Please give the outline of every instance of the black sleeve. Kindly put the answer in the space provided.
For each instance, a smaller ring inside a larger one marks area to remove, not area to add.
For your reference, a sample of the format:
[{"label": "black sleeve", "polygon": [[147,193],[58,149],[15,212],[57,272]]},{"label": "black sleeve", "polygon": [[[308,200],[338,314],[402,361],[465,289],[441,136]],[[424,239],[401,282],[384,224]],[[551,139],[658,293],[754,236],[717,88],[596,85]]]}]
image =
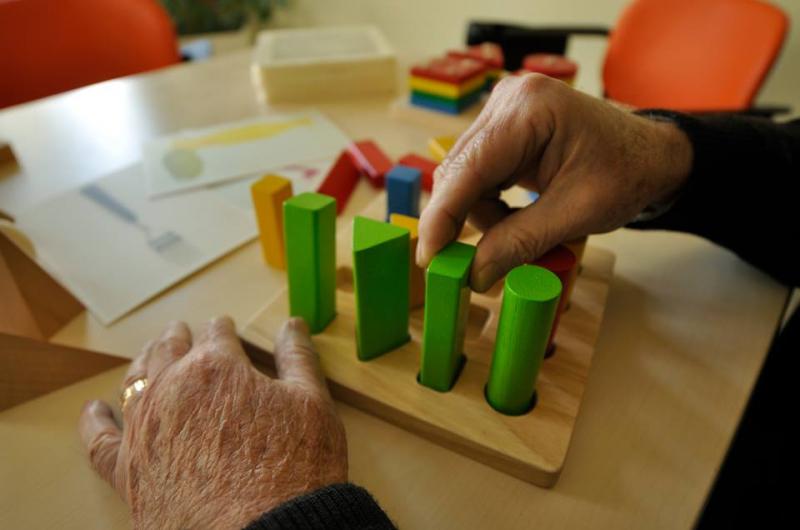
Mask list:
[{"label": "black sleeve", "polygon": [[331,485],[290,500],[265,513],[258,519],[248,525],[245,530],[391,530],[396,528],[371,495],[364,488],[347,483]]},{"label": "black sleeve", "polygon": [[786,285],[800,285],[800,253],[796,247],[800,237],[800,120],[779,124],[764,119],[729,116],[695,117],[663,111],[641,111],[642,115],[662,116],[673,120],[688,136],[693,146],[693,167],[686,185],[671,208],[664,214],[650,221],[633,223],[629,227],[644,229],[665,229],[694,233],[729,249]]}]

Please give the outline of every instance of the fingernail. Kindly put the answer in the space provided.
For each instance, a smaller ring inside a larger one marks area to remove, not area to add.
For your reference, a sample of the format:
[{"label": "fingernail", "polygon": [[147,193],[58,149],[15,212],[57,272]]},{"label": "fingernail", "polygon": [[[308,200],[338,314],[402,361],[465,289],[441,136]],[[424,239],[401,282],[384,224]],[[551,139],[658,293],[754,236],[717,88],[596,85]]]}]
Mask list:
[{"label": "fingernail", "polygon": [[499,268],[495,262],[491,261],[481,267],[475,274],[475,280],[472,287],[476,292],[484,292],[491,288],[500,275]]},{"label": "fingernail", "polygon": [[302,317],[291,317],[288,321],[288,330],[292,336],[303,335],[308,333],[308,327],[305,321]]},{"label": "fingernail", "polygon": [[422,261],[424,256],[422,246],[418,244],[416,248],[416,253],[415,260],[418,266],[422,266]]}]

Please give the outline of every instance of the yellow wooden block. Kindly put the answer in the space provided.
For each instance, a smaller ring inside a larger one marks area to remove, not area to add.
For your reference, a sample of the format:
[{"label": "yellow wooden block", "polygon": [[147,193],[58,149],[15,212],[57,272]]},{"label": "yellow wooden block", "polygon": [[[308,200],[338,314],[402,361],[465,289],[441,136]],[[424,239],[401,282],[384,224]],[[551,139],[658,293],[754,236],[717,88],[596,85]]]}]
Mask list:
[{"label": "yellow wooden block", "polygon": [[282,206],[284,201],[293,196],[291,180],[277,175],[267,174],[251,185],[251,193],[258,224],[260,240],[265,261],[273,267],[286,270],[286,262],[284,244]]},{"label": "yellow wooden block", "polygon": [[459,85],[416,76],[409,76],[409,87],[413,90],[420,91],[450,98],[457,98],[473,92],[480,89],[486,85],[485,76],[480,76]]},{"label": "yellow wooden block", "polygon": [[452,148],[456,141],[456,136],[440,136],[429,139],[428,146],[432,157],[438,162],[442,162],[451,148]]},{"label": "yellow wooden block", "polygon": [[416,253],[418,238],[418,218],[395,213],[390,214],[390,215],[390,223],[409,230],[410,234],[410,282],[409,286],[410,302],[410,309],[415,309],[424,306],[425,284],[425,270],[417,266],[416,261]]}]

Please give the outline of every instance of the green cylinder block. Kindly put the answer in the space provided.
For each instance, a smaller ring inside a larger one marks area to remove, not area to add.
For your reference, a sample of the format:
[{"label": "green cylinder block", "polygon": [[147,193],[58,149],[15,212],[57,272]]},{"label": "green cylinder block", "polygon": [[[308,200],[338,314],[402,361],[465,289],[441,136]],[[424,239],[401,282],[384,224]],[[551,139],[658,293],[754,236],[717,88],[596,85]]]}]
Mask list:
[{"label": "green cylinder block", "polygon": [[522,414],[528,411],[534,398],[536,378],[543,360],[562,289],[561,281],[555,274],[541,267],[530,265],[522,265],[512,270],[506,277],[501,310],[486,393],[487,400],[492,407],[505,414],[514,415]]}]

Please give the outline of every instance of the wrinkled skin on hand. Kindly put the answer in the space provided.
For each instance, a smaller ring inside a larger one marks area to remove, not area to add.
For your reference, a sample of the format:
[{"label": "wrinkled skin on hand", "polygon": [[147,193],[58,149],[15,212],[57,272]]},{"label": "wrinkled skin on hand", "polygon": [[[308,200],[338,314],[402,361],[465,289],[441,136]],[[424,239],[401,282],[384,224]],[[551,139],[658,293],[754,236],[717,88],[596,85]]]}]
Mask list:
[{"label": "wrinkled skin on hand", "polygon": [[78,427],[93,467],[118,491],[130,506],[134,528],[240,528],[282,502],[311,490],[347,480],[347,454],[345,433],[326,386],[305,323],[299,318],[285,323],[277,342],[275,356],[279,379],[271,379],[255,369],[246,357],[229,318],[211,320],[194,338],[184,322],[172,322],[159,339],[149,343],[130,368],[121,388],[141,377],[148,377],[149,385],[129,400],[123,411],[124,428],[117,427],[109,405],[100,401],[86,403]]},{"label": "wrinkled skin on hand", "polygon": [[[588,234],[609,231],[626,224],[649,205],[669,200],[683,184],[691,168],[692,149],[687,137],[674,125],[650,120],[574,90],[562,82],[537,74],[510,76],[499,82],[478,118],[458,140],[436,171],[433,195],[420,219],[417,263],[424,268],[437,252],[456,237],[466,219],[485,234],[478,245],[471,273],[471,287],[480,292],[485,291],[515,266],[532,261],[559,243]],[[540,192],[540,200],[525,209],[513,210],[499,198],[501,191],[516,184]]]}]

